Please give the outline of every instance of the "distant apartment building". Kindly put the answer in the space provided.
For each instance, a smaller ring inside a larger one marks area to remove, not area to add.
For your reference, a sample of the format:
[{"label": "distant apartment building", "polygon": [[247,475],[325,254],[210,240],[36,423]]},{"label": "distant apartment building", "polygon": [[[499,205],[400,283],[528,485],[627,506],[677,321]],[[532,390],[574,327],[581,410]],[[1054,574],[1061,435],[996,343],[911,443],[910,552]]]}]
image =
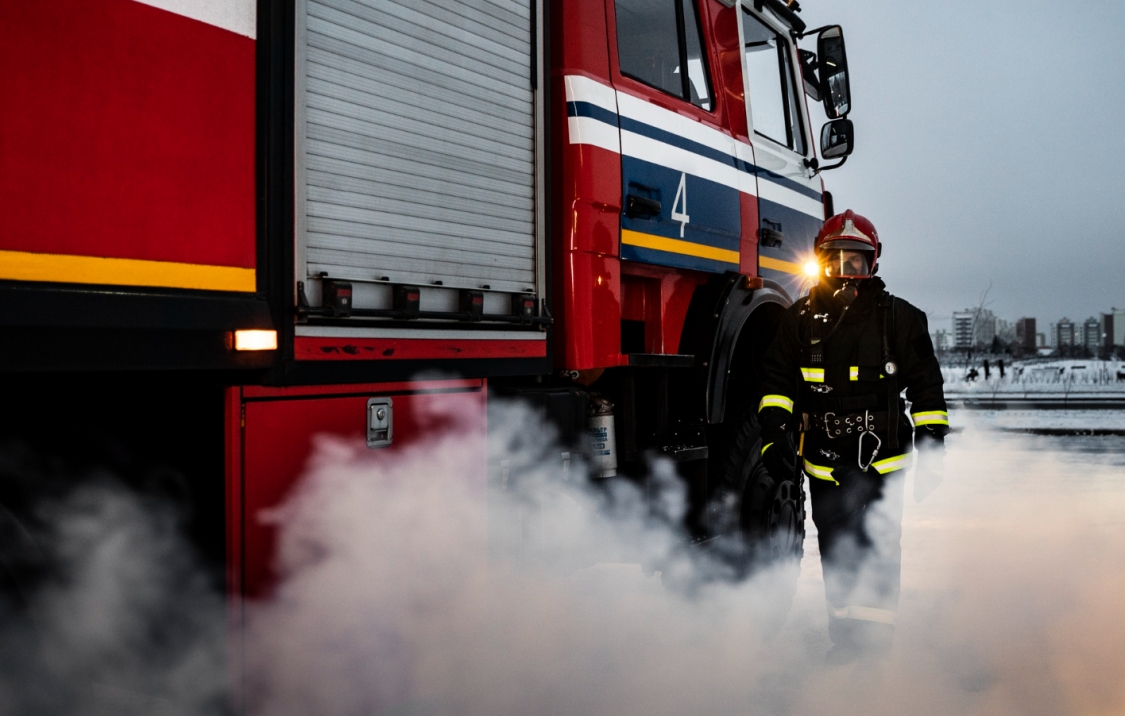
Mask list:
[{"label": "distant apartment building", "polygon": [[991,345],[996,335],[996,317],[989,309],[975,308],[953,313],[952,321],[953,348],[967,348]]},{"label": "distant apartment building", "polygon": [[1076,327],[1073,321],[1065,317],[1058,322],[1051,324],[1051,347],[1058,350],[1072,348],[1077,344],[1076,337]]},{"label": "distant apartment building", "polygon": [[1019,348],[1028,353],[1034,352],[1037,348],[1037,337],[1043,334],[1036,334],[1036,319],[1032,317],[1026,317],[1017,319],[1015,333],[1015,341]]},{"label": "distant apartment building", "polygon": [[1102,330],[1098,318],[1094,317],[1090,317],[1082,324],[1081,341],[1081,345],[1096,355],[1102,342]]},{"label": "distant apartment building", "polygon": [[937,329],[931,336],[935,350],[940,353],[949,350],[950,346],[950,333],[943,329]]},{"label": "distant apartment building", "polygon": [[1012,344],[1016,339],[1015,326],[1009,322],[999,318],[995,318],[995,336],[1006,344]]},{"label": "distant apartment building", "polygon": [[1099,318],[1102,342],[1101,346],[1109,351],[1116,347],[1125,346],[1125,309],[1112,308],[1110,312],[1101,314]]}]

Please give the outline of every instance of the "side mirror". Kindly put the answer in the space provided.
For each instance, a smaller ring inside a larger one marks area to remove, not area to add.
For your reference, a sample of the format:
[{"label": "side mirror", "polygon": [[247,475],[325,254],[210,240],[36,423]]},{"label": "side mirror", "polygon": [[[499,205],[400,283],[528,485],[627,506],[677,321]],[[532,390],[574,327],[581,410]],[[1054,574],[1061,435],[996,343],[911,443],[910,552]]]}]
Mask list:
[{"label": "side mirror", "polygon": [[818,34],[817,53],[819,64],[821,89],[826,115],[831,119],[846,117],[851,108],[849,80],[845,47],[842,28],[838,26],[829,26]]},{"label": "side mirror", "polygon": [[852,153],[854,146],[853,123],[847,119],[836,119],[824,125],[821,134],[821,157],[826,160],[830,159],[845,158]]}]

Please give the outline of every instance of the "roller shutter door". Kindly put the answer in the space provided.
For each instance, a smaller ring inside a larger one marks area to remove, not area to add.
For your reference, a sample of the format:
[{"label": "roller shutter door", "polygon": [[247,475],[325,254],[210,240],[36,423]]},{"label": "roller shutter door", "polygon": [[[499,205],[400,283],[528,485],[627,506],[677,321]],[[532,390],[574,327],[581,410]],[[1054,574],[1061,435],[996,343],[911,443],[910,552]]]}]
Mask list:
[{"label": "roller shutter door", "polygon": [[535,139],[535,102],[531,80],[533,64],[532,20],[529,0],[460,0],[440,3],[424,0],[307,0],[298,6],[305,26],[297,39],[305,56],[298,66],[303,122],[298,121],[298,212],[308,276],[465,288],[518,292],[536,288]]}]

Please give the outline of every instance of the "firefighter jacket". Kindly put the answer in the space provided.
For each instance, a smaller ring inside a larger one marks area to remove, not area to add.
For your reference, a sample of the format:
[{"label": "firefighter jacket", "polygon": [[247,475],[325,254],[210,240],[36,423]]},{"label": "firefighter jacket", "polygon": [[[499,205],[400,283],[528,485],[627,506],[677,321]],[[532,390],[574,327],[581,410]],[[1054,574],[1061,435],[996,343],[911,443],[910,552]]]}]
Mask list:
[{"label": "firefighter jacket", "polygon": [[831,289],[822,285],[789,308],[782,318],[775,338],[764,359],[762,391],[759,413],[763,427],[783,417],[788,430],[799,429],[800,456],[810,477],[832,481],[835,467],[851,464],[883,474],[908,467],[912,445],[912,428],[900,393],[905,390],[914,426],[926,426],[940,438],[948,429],[948,415],[943,393],[943,379],[933,349],[924,312],[887,292],[881,279],[876,277],[863,281],[853,302],[847,307],[831,298]]}]

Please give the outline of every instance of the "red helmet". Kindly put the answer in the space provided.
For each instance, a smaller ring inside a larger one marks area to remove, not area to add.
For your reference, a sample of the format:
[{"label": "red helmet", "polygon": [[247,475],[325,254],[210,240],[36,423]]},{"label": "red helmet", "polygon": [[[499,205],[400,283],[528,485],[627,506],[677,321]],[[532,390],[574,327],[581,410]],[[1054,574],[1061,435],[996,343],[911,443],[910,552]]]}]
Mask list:
[{"label": "red helmet", "polygon": [[842,278],[866,278],[875,274],[878,258],[881,253],[881,246],[875,226],[868,219],[849,210],[841,214],[837,214],[826,221],[815,239],[814,248],[821,262],[825,267],[826,275]]}]

